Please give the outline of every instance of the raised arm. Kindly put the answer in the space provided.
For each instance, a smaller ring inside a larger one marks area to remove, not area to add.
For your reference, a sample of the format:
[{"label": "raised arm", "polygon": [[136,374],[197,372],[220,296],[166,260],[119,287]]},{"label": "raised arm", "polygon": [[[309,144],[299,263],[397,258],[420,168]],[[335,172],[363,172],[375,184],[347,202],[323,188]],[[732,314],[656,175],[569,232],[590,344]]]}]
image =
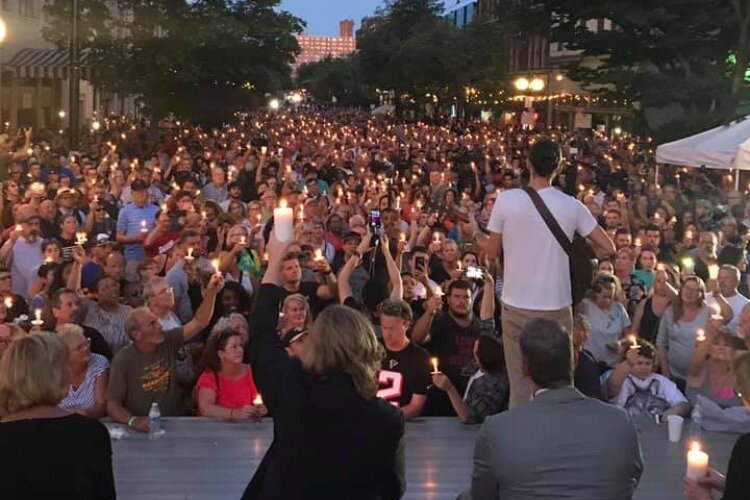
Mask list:
[{"label": "raised arm", "polygon": [[361,241],[354,255],[346,262],[339,275],[338,284],[339,301],[342,305],[346,300],[346,299],[352,296],[350,281],[352,274],[361,260],[362,256],[370,250],[371,235],[367,234]]},{"label": "raised arm", "polygon": [[208,326],[214,311],[216,296],[223,287],[224,283],[223,278],[217,274],[213,274],[207,286],[200,306],[197,310],[192,320],[183,326],[183,333],[184,341],[187,342],[193,337]]},{"label": "raised arm", "polygon": [[273,412],[279,403],[282,393],[283,373],[291,369],[293,364],[298,362],[289,357],[280,338],[276,333],[278,321],[278,314],[281,297],[281,291],[278,285],[280,278],[280,269],[288,244],[277,241],[272,230],[267,247],[269,258],[268,266],[257,295],[257,302],[249,320],[250,334],[245,354],[245,360],[251,365],[255,384],[262,396],[267,407]]},{"label": "raised arm", "polygon": [[385,234],[381,236],[381,246],[383,255],[384,255],[391,288],[390,299],[403,299],[403,286],[399,267],[391,254],[388,237]]}]

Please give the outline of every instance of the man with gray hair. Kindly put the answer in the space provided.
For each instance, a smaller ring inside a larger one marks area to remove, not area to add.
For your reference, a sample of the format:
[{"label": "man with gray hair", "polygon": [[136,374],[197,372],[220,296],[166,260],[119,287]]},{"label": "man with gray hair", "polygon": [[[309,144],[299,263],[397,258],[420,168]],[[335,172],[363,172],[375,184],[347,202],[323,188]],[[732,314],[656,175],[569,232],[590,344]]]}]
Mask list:
[{"label": "man with gray hair", "polygon": [[[730,332],[734,335],[738,335],[739,329],[740,317],[743,307],[750,302],[747,297],[739,293],[738,288],[741,277],[741,271],[735,266],[730,264],[726,264],[719,268],[717,282],[718,291],[728,304],[732,311],[732,319],[724,318],[725,325]],[[709,306],[716,304],[716,300],[713,294],[707,294],[706,301]]]},{"label": "man with gray hair", "polygon": [[118,352],[112,363],[107,398],[107,412],[111,419],[140,432],[147,432],[149,428],[147,416],[152,403],[157,402],[163,416],[180,416],[187,412],[178,383],[176,360],[177,354],[182,345],[208,326],[213,313],[216,296],[223,286],[223,281],[220,276],[214,275],[206,288],[202,303],[192,320],[183,326],[165,331],[160,324],[157,316],[146,307],[136,308],[126,322],[125,329],[132,342]]},{"label": "man with gray hair", "polygon": [[535,319],[526,323],[520,337],[523,371],[532,381],[534,398],[530,403],[487,418],[477,437],[472,478],[471,497],[475,499],[534,500],[540,498],[575,498],[579,500],[631,499],[644,469],[636,428],[622,409],[585,396],[573,387],[573,350],[568,332],[559,323],[546,319]]}]

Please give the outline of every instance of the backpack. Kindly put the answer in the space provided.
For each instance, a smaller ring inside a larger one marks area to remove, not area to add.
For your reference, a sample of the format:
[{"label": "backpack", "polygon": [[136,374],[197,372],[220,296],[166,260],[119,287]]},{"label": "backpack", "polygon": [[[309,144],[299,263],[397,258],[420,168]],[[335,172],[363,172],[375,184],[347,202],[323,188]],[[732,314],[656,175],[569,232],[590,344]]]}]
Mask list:
[{"label": "backpack", "polygon": [[584,237],[575,232],[572,241],[569,241],[566,235],[536,190],[527,186],[522,188],[530,197],[538,212],[554,236],[569,258],[569,269],[571,285],[571,293],[573,306],[579,304],[586,294],[592,283],[594,274],[594,267],[592,263],[596,258],[595,253]]},{"label": "backpack", "polygon": [[641,415],[661,417],[666,410],[670,408],[670,404],[664,399],[658,396],[660,388],[660,383],[658,379],[652,380],[647,387],[642,388],[635,384],[630,376],[627,379],[633,388],[635,392],[629,396],[625,403],[624,408],[631,417],[635,417]]}]

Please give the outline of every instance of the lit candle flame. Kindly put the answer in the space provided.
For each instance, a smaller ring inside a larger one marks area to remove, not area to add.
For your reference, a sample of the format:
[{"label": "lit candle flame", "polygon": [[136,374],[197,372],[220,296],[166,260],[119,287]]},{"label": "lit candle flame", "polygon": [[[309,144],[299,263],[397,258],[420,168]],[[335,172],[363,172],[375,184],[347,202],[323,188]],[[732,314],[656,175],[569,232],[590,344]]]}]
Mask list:
[{"label": "lit candle flame", "polygon": [[9,296],[4,299],[4,304],[6,308],[10,309],[13,305],[13,298]]},{"label": "lit candle flame", "polygon": [[439,373],[438,362],[438,358],[436,357],[432,357],[430,361],[432,365],[433,369],[433,373]]},{"label": "lit candle flame", "polygon": [[263,401],[262,397],[260,393],[259,392],[253,400],[253,404],[254,406],[258,406],[263,405]]},{"label": "lit candle flame", "polygon": [[220,263],[219,259],[214,259],[210,262],[212,262],[212,266],[214,267],[215,271],[216,274],[220,274]]}]

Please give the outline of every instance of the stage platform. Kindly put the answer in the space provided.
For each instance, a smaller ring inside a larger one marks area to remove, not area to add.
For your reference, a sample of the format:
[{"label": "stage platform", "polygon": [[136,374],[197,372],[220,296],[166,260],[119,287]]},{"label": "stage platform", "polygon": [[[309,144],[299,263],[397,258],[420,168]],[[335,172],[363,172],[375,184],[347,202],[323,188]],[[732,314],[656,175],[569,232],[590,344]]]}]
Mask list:
[{"label": "stage platform", "polygon": [[[225,423],[202,418],[165,418],[163,426],[167,433],[158,441],[148,441],[146,435],[131,433],[127,438],[113,442],[113,458],[118,500],[238,500],[271,441],[273,421],[238,423]],[[412,500],[452,500],[469,486],[475,435],[480,427],[461,425],[456,418],[423,418],[406,424],[406,460],[407,490],[404,498]],[[645,464],[645,471],[635,498],[645,500],[682,500],[682,478],[685,472],[685,443],[673,444],[668,442],[666,429],[652,425],[639,429]],[[737,434],[704,433],[703,439],[713,467],[725,472]]]}]

